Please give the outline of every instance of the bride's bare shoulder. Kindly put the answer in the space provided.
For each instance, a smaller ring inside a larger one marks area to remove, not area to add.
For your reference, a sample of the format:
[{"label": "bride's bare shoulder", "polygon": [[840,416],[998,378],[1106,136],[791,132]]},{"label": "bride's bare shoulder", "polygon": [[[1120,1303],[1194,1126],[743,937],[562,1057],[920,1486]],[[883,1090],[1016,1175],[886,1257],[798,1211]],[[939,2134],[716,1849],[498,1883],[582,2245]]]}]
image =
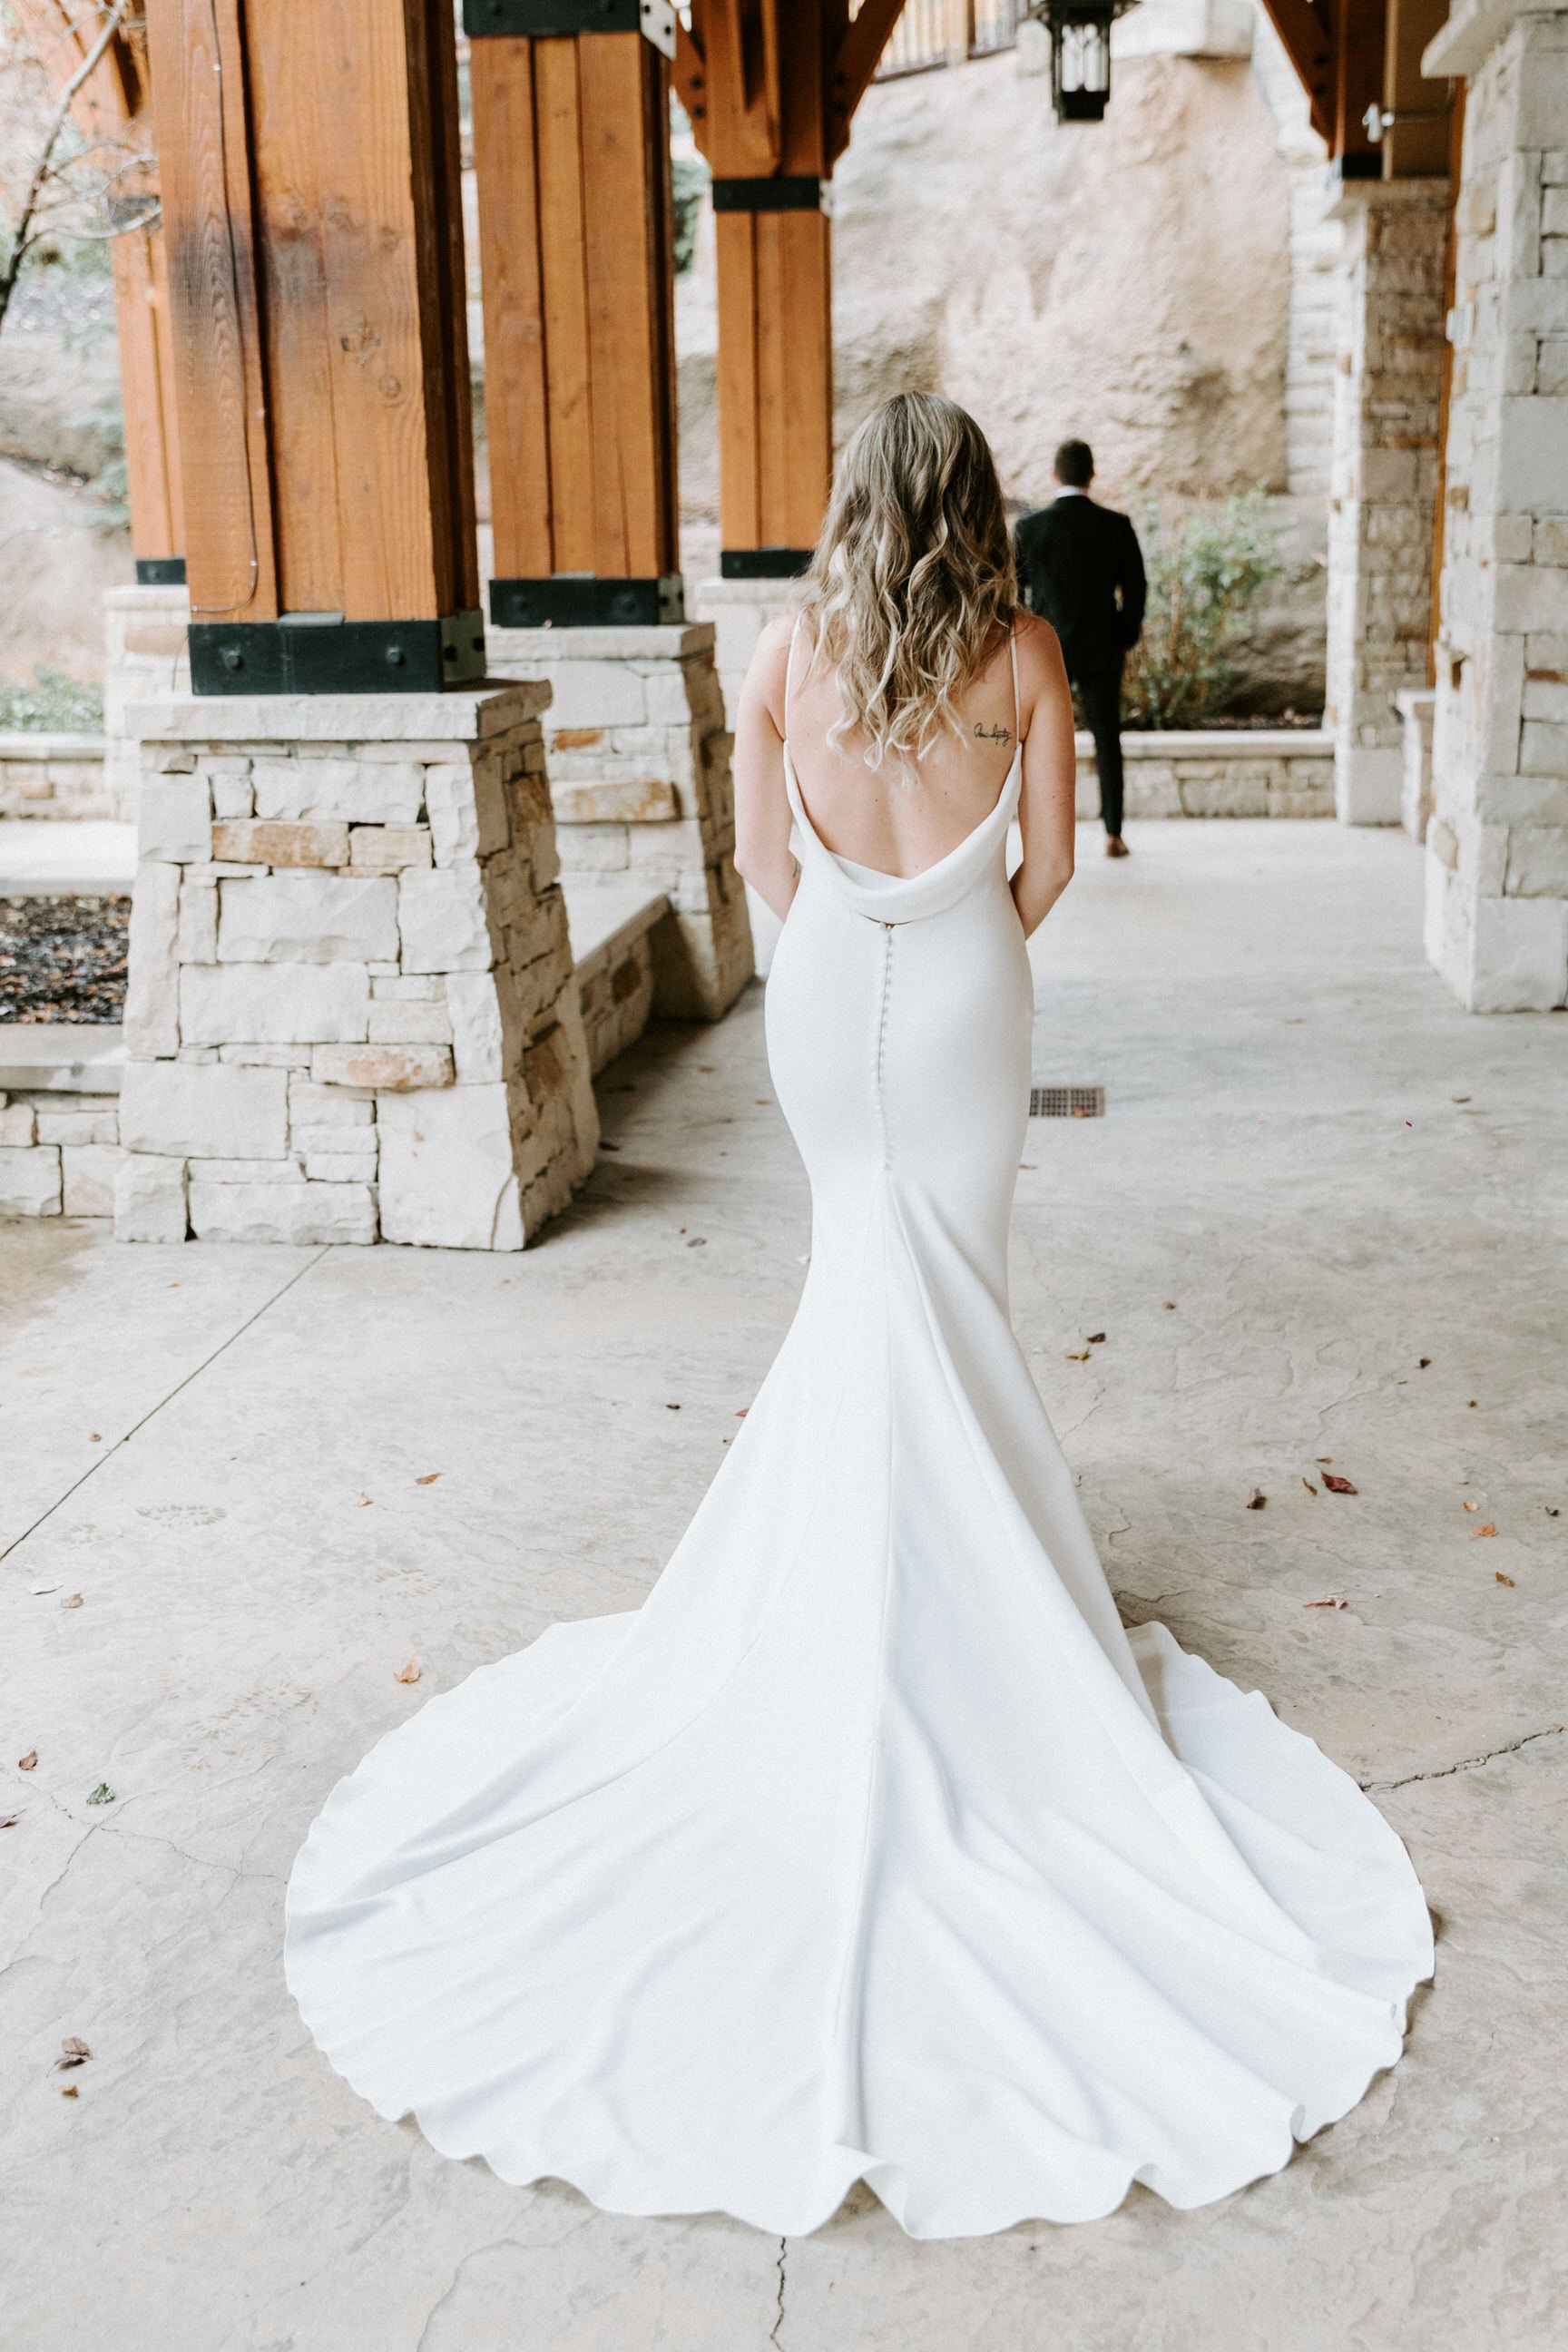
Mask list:
[{"label": "bride's bare shoulder", "polygon": [[795,622],[794,613],[785,613],[767,624],[761,633],[749,665],[742,692],[743,699],[763,708],[770,714],[778,731],[782,733],[786,676]]}]

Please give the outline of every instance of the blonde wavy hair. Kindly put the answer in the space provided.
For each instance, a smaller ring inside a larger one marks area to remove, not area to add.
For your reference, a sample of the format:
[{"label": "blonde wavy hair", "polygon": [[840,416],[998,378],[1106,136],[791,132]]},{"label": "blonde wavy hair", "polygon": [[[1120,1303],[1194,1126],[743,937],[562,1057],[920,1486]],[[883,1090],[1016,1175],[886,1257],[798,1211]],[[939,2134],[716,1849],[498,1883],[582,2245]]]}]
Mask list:
[{"label": "blonde wavy hair", "polygon": [[910,391],[891,397],[861,424],[844,453],[800,603],[817,659],[836,672],[844,708],[829,740],[859,731],[869,766],[909,769],[945,726],[961,732],[953,699],[982,668],[1001,627],[1012,628],[1017,605],[1016,575],[994,455],[979,425],[961,406],[937,394]]}]

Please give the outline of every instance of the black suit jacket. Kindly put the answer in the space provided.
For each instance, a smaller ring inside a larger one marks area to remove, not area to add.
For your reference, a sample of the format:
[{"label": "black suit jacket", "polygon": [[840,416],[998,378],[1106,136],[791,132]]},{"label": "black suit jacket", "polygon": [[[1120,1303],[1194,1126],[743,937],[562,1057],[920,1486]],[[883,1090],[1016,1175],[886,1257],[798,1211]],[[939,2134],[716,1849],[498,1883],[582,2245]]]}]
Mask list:
[{"label": "black suit jacket", "polygon": [[1016,527],[1016,549],[1020,584],[1028,605],[1058,631],[1069,675],[1115,669],[1141,635],[1146,595],[1145,572],[1136,534],[1130,519],[1081,495],[1062,497],[1022,519]]}]

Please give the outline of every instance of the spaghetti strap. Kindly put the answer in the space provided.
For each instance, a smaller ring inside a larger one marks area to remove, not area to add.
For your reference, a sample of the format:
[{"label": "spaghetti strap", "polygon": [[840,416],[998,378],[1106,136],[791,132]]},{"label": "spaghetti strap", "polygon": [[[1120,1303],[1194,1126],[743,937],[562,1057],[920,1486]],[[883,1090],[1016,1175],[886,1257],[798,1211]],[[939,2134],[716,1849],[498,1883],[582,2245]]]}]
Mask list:
[{"label": "spaghetti strap", "polygon": [[[1016,746],[1021,745],[1021,709],[1016,653],[1016,622],[1009,634],[1009,641],[1015,713],[1014,739]],[[787,712],[787,679],[786,676],[786,716]]]}]

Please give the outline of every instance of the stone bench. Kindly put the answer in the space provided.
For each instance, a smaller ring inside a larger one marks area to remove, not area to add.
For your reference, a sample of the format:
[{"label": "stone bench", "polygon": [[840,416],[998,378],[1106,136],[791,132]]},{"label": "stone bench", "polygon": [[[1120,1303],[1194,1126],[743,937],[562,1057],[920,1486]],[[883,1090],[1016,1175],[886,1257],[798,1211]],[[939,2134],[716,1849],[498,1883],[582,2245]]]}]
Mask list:
[{"label": "stone bench", "polygon": [[111,819],[121,814],[106,770],[106,740],[102,735],[15,731],[0,733],[0,818]]},{"label": "stone bench", "polygon": [[14,1216],[107,1217],[112,1213],[114,1179],[120,1163],[118,1103],[124,1061],[122,1033],[119,1025],[39,1024],[0,1025],[0,1213]]}]

